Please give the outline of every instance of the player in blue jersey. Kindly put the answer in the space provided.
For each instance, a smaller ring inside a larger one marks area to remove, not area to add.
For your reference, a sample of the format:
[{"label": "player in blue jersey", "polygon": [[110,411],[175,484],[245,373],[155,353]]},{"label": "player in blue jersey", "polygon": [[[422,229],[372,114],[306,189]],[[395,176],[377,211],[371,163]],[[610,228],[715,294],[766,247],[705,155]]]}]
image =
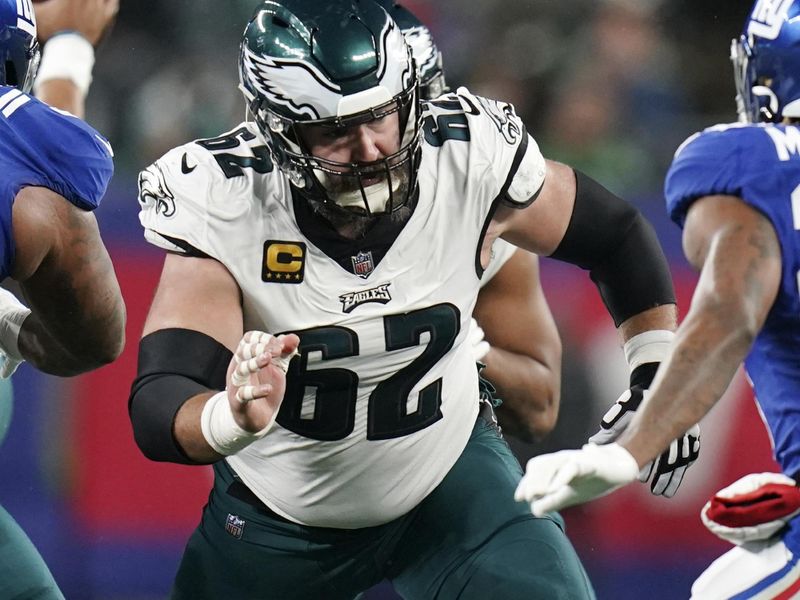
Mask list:
[{"label": "player in blue jersey", "polygon": [[648,401],[616,444],[603,447],[593,446],[532,459],[517,492],[518,499],[532,502],[533,513],[540,514],[602,495],[632,480],[641,465],[663,449],[669,440],[701,419],[721,397],[743,359],[783,474],[767,473],[749,475],[717,493],[702,510],[703,522],[716,534],[738,546],[715,561],[692,586],[693,598],[791,598],[800,592],[800,519],[794,517],[800,507],[797,479],[800,468],[800,184],[800,1],[757,1],[748,19],[742,36],[732,44],[740,123],[712,127],[689,138],[678,150],[666,179],[665,192],[670,216],[683,230],[683,246],[688,260],[701,272],[690,311],[678,330],[670,358],[658,372]]},{"label": "player in blue jersey", "polygon": [[[118,0],[55,0],[33,7],[30,0],[0,0],[0,279],[13,278],[24,295],[26,306],[7,290],[0,288],[0,376],[7,379],[24,359],[47,373],[65,376],[74,375],[104,365],[118,356],[124,344],[125,309],[114,272],[91,211],[98,206],[113,171],[111,148],[107,140],[79,119],[90,80],[95,45],[117,11]],[[64,598],[40,555],[10,515],[0,506],[0,598],[57,599]],[[8,426],[10,415],[10,389],[7,383],[0,407],[0,439]],[[42,25],[39,40],[46,42],[35,88],[38,99],[29,95],[39,64],[36,16]]]}]

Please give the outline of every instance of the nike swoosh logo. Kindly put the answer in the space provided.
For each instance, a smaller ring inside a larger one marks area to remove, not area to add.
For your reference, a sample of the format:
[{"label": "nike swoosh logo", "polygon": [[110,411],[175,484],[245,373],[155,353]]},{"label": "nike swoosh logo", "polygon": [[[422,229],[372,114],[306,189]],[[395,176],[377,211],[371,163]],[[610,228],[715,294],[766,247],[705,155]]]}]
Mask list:
[{"label": "nike swoosh logo", "polygon": [[181,170],[183,174],[188,174],[196,169],[197,165],[191,166],[191,168],[188,164],[188,153],[184,153],[181,160]]},{"label": "nike swoosh logo", "polygon": [[106,148],[110,156],[113,157],[114,155],[112,147],[110,143],[99,135],[95,134],[96,139]]}]

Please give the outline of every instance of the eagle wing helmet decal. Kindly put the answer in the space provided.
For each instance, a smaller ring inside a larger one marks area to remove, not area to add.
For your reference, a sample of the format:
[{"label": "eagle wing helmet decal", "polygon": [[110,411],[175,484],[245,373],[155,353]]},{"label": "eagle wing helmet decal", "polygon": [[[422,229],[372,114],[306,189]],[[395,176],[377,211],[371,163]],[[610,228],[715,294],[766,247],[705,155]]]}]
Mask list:
[{"label": "eagle wing helmet decal", "polygon": [[[309,60],[299,59],[275,58],[264,54],[258,55],[245,45],[242,52],[242,70],[251,86],[272,104],[284,107],[301,120],[319,120],[339,115],[339,107],[343,94],[341,86],[333,81]],[[378,40],[381,49],[377,54],[379,61],[376,71],[377,80],[391,88],[396,86],[405,87],[410,80],[410,72],[395,73],[390,67],[399,64],[396,60],[388,61],[389,52],[403,54],[407,53],[403,35],[392,20],[387,18]]]},{"label": "eagle wing helmet decal", "polygon": [[412,49],[412,54],[417,62],[419,71],[424,74],[437,66],[437,54],[430,30],[427,27],[419,26],[404,30],[404,34],[408,43]]},{"label": "eagle wing helmet decal", "polygon": [[272,103],[286,107],[299,117],[314,120],[322,118],[326,107],[336,106],[341,95],[341,87],[331,81],[311,63],[303,60],[274,59],[268,56],[258,56],[246,47],[243,54],[243,68],[247,71],[251,84]]}]

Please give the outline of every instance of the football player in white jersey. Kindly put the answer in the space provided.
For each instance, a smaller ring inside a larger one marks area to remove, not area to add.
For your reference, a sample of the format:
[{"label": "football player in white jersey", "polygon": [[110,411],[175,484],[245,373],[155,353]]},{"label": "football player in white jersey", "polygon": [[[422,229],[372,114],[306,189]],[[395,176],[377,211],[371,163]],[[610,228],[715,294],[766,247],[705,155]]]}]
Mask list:
[{"label": "football player in white jersey", "polygon": [[148,240],[168,251],[140,345],[139,370],[130,395],[130,413],[138,445],[149,458],[188,464],[214,464],[215,484],[201,523],[189,542],[172,591],[175,598],[351,598],[386,577],[404,598],[592,598],[591,586],[556,514],[535,517],[512,497],[522,472],[490,418],[479,415],[478,378],[468,337],[470,319],[494,240],[501,237],[524,249],[575,263],[590,271],[619,330],[634,371],[653,362],[675,324],[674,295],[667,265],[651,227],[633,207],[567,166],[545,160],[509,104],[475,96],[464,88],[421,105],[417,72],[399,27],[374,0],[334,0],[321,5],[295,0],[261,3],[245,30],[240,57],[241,85],[253,119],[222,135],[175,148],[140,174],[141,222]]}]

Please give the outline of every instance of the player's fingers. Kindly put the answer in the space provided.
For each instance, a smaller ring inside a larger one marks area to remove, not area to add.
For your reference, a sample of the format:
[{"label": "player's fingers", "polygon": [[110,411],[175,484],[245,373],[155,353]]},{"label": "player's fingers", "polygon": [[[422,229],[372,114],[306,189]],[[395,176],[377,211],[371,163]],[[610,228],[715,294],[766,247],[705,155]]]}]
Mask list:
[{"label": "player's fingers", "polygon": [[234,354],[234,358],[237,363],[256,357],[262,354],[266,349],[273,336],[264,332],[256,331],[247,331],[240,341]]},{"label": "player's fingers", "polygon": [[556,473],[558,465],[558,453],[555,454],[538,456],[530,459],[526,465],[526,472],[518,484],[514,496],[516,501],[525,501],[530,502],[536,494],[542,494],[550,485]]},{"label": "player's fingers", "polygon": [[259,386],[246,385],[239,388],[236,394],[236,399],[243,404],[261,398],[266,398],[272,392],[272,385],[267,384]]},{"label": "player's fingers", "polygon": [[249,383],[251,375],[257,372],[269,363],[270,357],[270,353],[265,353],[256,357],[244,360],[238,363],[231,376],[231,383],[235,386],[241,386]]},{"label": "player's fingers", "polygon": [[673,472],[668,483],[663,491],[662,495],[667,498],[671,498],[676,494],[684,476],[687,466],[681,466]]},{"label": "player's fingers", "polygon": [[244,360],[248,360],[256,357],[264,353],[267,347],[267,345],[263,343],[250,343],[244,345],[241,349],[241,358]]},{"label": "player's fingers", "polygon": [[679,440],[673,440],[670,444],[668,451],[667,465],[671,465],[675,464],[678,458]]},{"label": "player's fingers", "polygon": [[270,334],[262,331],[252,330],[245,333],[242,339],[243,342],[250,343],[267,343],[274,337]]},{"label": "player's fingers", "polygon": [[657,473],[653,479],[651,483],[651,493],[654,495],[661,495],[666,488],[672,475],[672,472],[664,473]]},{"label": "player's fingers", "polygon": [[547,493],[551,493],[556,490],[562,489],[568,487],[572,482],[575,479],[582,475],[582,468],[576,461],[570,461],[560,465],[554,474],[551,482],[547,489]]},{"label": "player's fingers", "polygon": [[688,435],[684,435],[681,439],[681,446],[680,455],[682,459],[688,459],[690,455],[691,451],[691,440]]},{"label": "player's fingers", "polygon": [[574,496],[574,491],[569,487],[565,487],[544,496],[530,503],[531,511],[534,515],[540,517],[546,514],[560,509],[570,505],[570,501]]},{"label": "player's fingers", "polygon": [[285,373],[288,371],[289,364],[293,358],[299,354],[298,350],[294,348],[294,350],[285,355],[276,356],[272,357],[271,362]]},{"label": "player's fingers", "polygon": [[529,467],[529,472],[519,484],[515,494],[515,500],[529,502],[556,492],[566,487],[579,473],[577,465],[573,462],[564,462],[556,455],[543,457],[538,465],[534,464],[533,468]]},{"label": "player's fingers", "polygon": [[690,463],[686,465],[679,468],[674,475],[670,484],[665,491],[664,496],[670,498],[674,496],[677,492],[680,486],[688,468]]}]

